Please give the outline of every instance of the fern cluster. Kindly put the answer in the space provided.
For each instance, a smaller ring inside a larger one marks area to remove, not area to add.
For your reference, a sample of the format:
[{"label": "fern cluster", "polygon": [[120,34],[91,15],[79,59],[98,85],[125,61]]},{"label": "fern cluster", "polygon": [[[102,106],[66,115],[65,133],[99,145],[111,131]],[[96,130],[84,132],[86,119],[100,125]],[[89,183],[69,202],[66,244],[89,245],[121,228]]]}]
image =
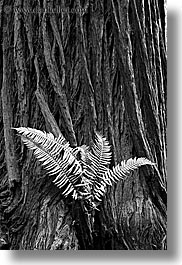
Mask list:
[{"label": "fern cluster", "polygon": [[143,157],[136,159],[136,158],[123,161],[119,164],[111,169],[109,167],[112,155],[109,143],[106,138],[97,133],[96,132],[94,141],[90,147],[85,145],[75,148],[71,148],[69,144],[61,134],[57,139],[52,133],[47,133],[36,129],[21,127],[19,128],[14,128],[18,133],[20,135],[23,142],[30,150],[33,150],[35,156],[40,162],[50,176],[55,176],[53,181],[56,186],[61,189],[63,195],[66,197],[71,194],[74,199],[84,199],[91,202],[92,206],[101,201],[106,191],[107,185],[111,185],[115,182],[119,181],[125,178],[134,170],[143,165],[153,165],[155,164]]}]

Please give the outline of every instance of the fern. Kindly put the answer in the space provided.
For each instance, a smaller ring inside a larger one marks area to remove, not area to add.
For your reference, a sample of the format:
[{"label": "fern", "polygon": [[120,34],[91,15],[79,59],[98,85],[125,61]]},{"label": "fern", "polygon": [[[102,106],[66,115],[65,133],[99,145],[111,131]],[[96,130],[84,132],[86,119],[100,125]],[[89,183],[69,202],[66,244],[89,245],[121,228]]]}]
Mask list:
[{"label": "fern", "polygon": [[40,162],[50,176],[55,176],[54,183],[58,188],[62,189],[62,194],[66,197],[71,194],[74,199],[81,198],[87,200],[92,207],[95,207],[95,202],[101,201],[106,191],[107,185],[112,185],[113,182],[117,182],[126,178],[131,172],[144,165],[156,165],[144,157],[131,159],[124,161],[111,169],[108,168],[111,160],[111,149],[109,143],[106,138],[97,133],[96,133],[94,142],[91,147],[85,145],[73,149],[61,134],[58,138],[55,138],[53,134],[34,129],[21,127],[19,128],[14,128],[21,137],[24,144],[31,150],[33,150],[35,156]]},{"label": "fern", "polygon": [[[139,158],[135,158],[133,159],[131,158],[126,161],[122,161],[121,164],[119,164],[116,166],[111,169],[113,170],[107,169],[104,174],[103,179],[100,185],[104,182],[104,183],[108,185],[112,185],[113,182],[117,182],[121,180],[123,180],[133,171],[137,169],[141,166],[146,165],[155,165],[155,163],[153,163],[149,160],[143,157]],[[104,191],[103,186],[105,185],[102,185],[102,189],[101,190],[100,186],[96,187],[94,191],[95,194],[95,198],[100,201],[105,192]]]},{"label": "fern", "polygon": [[96,134],[95,139],[95,143],[93,143],[91,149],[89,150],[87,150],[86,156],[87,162],[85,172],[86,176],[93,180],[93,183],[100,179],[102,179],[102,177],[105,171],[109,165],[110,164],[111,156],[110,147],[108,141],[103,137],[97,133]]},{"label": "fern", "polygon": [[50,176],[54,174],[55,178],[53,181],[58,187],[63,189],[63,194],[66,198],[70,193],[74,192],[74,196],[76,197],[78,196],[76,186],[80,179],[82,174],[82,169],[79,162],[75,158],[71,152],[71,149],[65,139],[61,135],[57,138],[54,138],[53,134],[49,133],[45,133],[41,131],[35,129],[27,128],[19,127],[21,128],[14,128],[21,136],[23,143],[31,150],[33,150],[35,157],[41,162],[43,167],[47,170],[47,172]]},{"label": "fern", "polygon": [[122,161],[120,165],[119,164],[116,166],[111,170],[107,170],[105,173],[105,174],[104,178],[107,183],[107,184],[111,185],[113,183],[109,182],[108,184],[107,180],[111,180],[114,182],[116,182],[127,177],[131,172],[132,171],[140,167],[140,166],[147,165],[155,165],[155,163],[153,163],[149,160],[143,157],[139,158],[135,158],[133,159],[131,158],[126,161]]}]

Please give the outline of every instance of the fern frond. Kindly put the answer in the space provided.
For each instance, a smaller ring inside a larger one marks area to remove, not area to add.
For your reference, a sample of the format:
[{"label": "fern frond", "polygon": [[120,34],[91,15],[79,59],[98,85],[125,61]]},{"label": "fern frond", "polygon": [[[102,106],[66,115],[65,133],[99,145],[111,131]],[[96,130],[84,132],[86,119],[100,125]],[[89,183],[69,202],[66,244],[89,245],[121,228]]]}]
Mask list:
[{"label": "fern frond", "polygon": [[46,169],[48,174],[55,176],[54,183],[63,190],[62,194],[66,197],[71,193],[74,199],[81,198],[85,199],[89,205],[95,205],[95,201],[101,201],[106,191],[107,185],[112,185],[112,183],[125,179],[131,172],[143,165],[156,165],[144,157],[131,159],[122,162],[110,170],[108,167],[111,160],[111,154],[109,142],[104,137],[97,133],[96,132],[95,141],[91,147],[91,148],[84,145],[73,149],[69,145],[69,144],[61,134],[57,139],[52,133],[47,133],[36,129],[21,127],[19,128],[14,128],[20,135],[25,145],[31,150],[33,150],[35,157],[41,162],[42,166]]},{"label": "fern frond", "polygon": [[64,149],[71,151],[72,148],[71,148],[69,144],[63,136],[62,134],[57,138],[51,133],[42,132],[42,131],[35,129],[34,129],[27,127],[21,127],[17,128],[13,128],[11,129],[15,129],[18,133],[19,134],[26,137],[27,136],[31,138],[32,136],[37,137],[39,137],[43,140],[41,141],[46,141],[48,139],[52,140],[52,142],[58,143],[56,144],[60,146],[60,148],[64,147]]},{"label": "fern frond", "polygon": [[109,142],[106,139],[106,138],[97,133],[96,133],[95,137],[95,141],[92,146],[90,150],[89,149],[86,155],[86,163],[85,172],[84,170],[85,175],[90,181],[90,187],[91,193],[96,200],[101,200],[98,196],[97,194],[101,194],[105,193],[106,189],[106,185],[103,179],[104,174],[107,170],[107,166],[109,166],[111,159],[111,154]]},{"label": "fern frond", "polygon": [[116,166],[111,169],[113,170],[108,170],[106,171],[104,176],[105,182],[109,185],[111,185],[111,181],[116,182],[125,178],[133,171],[141,166],[146,165],[154,165],[156,164],[152,162],[146,158],[142,157],[140,158],[135,158],[133,159],[131,158],[126,161],[125,160],[120,163],[122,164],[119,164]]},{"label": "fern frond", "polygon": [[142,158],[135,158],[133,159],[131,158],[126,161],[122,161],[121,163],[116,166],[111,169],[113,170],[108,169],[106,170],[102,180],[98,185],[95,185],[94,192],[94,197],[99,201],[101,201],[106,191],[106,184],[108,185],[112,185],[112,182],[116,182],[124,179],[133,171],[141,166],[146,165],[155,165],[155,163],[153,163],[149,160],[145,158],[141,157]]},{"label": "fern frond", "polygon": [[[90,148],[85,145],[78,147],[73,150],[73,154],[78,158],[82,166],[83,170],[82,183],[83,183],[85,191],[88,192],[88,197],[92,199],[100,200],[101,201],[100,197],[105,193],[106,189],[106,184],[103,178],[104,174],[107,170],[111,160],[111,154],[109,142],[102,136],[98,133],[96,133],[95,136],[95,140],[91,147],[92,148]],[[78,184],[78,186],[82,185],[82,184]]]},{"label": "fern frond", "polygon": [[33,150],[34,154],[38,160],[42,163],[42,165],[50,176],[53,175],[55,176],[54,182],[58,187],[63,189],[63,195],[66,197],[73,192],[75,197],[78,197],[76,185],[81,179],[82,173],[82,169],[80,164],[73,155],[69,146],[65,139],[62,135],[56,138],[51,133],[47,133],[34,129],[21,127],[19,128],[14,128],[21,136],[23,143],[31,150]]},{"label": "fern frond", "polygon": [[96,133],[95,137],[95,141],[92,146],[90,151],[87,154],[87,162],[88,166],[86,172],[90,178],[95,179],[102,178],[102,176],[110,163],[111,159],[111,154],[109,142],[103,137],[100,134]]}]

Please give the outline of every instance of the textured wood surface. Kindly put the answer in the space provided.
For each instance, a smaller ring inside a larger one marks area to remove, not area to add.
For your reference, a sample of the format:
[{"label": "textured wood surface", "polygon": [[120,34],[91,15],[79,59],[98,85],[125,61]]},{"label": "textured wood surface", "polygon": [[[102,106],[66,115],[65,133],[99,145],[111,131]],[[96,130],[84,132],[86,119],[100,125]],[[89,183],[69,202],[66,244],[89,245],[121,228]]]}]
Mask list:
[{"label": "textured wood surface", "polygon": [[[147,250],[166,249],[166,131],[166,108],[167,90],[166,37],[165,12],[164,1],[153,0],[141,1],[131,0],[117,1],[113,0],[89,1],[78,0],[72,1],[64,0],[38,1],[18,0],[14,1],[0,0],[0,37],[1,41],[0,52],[0,87],[1,91],[0,116],[0,247],[10,249],[42,249],[46,250],[61,249],[123,249],[128,250],[143,249]],[[95,129],[105,135],[112,146],[113,156],[112,165],[129,158],[144,156],[156,163],[156,168],[144,167],[132,174],[125,182],[121,182],[109,189],[98,211],[86,214],[81,204],[63,200],[59,189],[53,185],[50,178],[28,150],[24,147],[19,138],[10,127],[28,126],[56,134],[60,131],[73,146],[90,143]],[[55,7],[55,14],[49,11]],[[37,11],[31,12],[34,7]]]}]

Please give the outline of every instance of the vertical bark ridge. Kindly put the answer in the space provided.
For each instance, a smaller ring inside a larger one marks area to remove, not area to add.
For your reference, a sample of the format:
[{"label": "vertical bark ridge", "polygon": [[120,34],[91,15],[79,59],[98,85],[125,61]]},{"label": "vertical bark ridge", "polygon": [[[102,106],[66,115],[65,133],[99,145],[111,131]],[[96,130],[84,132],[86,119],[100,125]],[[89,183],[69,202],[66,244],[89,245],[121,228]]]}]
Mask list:
[{"label": "vertical bark ridge", "polygon": [[41,109],[41,111],[45,119],[45,121],[48,125],[48,131],[50,131],[57,137],[62,134],[61,133],[61,132],[54,117],[51,112],[47,103],[44,95],[42,90],[39,87],[35,92],[37,100]]},{"label": "vertical bark ridge", "polygon": [[12,63],[13,59],[12,46],[11,37],[12,39],[12,27],[9,27],[9,23],[13,24],[12,21],[12,14],[9,14],[7,17],[6,23],[3,28],[3,70],[2,68],[3,74],[3,80],[1,94],[2,105],[3,115],[3,124],[4,132],[5,146],[6,162],[8,174],[8,178],[10,186],[15,184],[12,182],[20,182],[20,177],[17,160],[16,154],[15,150],[16,150],[14,134],[12,127],[14,126],[13,115],[13,108],[15,104],[13,97],[14,87],[13,80],[13,73],[14,69]]},{"label": "vertical bark ridge", "polygon": [[[83,15],[85,15],[81,13],[77,15],[79,16],[79,18],[81,35],[82,51],[82,55],[84,63],[84,66],[86,74],[88,80],[89,88],[89,102],[92,112],[92,117],[93,115],[92,121],[93,131],[96,130],[97,120],[97,116],[95,106],[94,93],[94,89],[90,75],[90,73],[88,67],[88,61],[86,57],[86,54],[88,54],[87,50],[87,46],[86,43],[84,30],[83,25]],[[78,7],[81,8],[81,5],[79,0],[78,3]]]},{"label": "vertical bark ridge", "polygon": [[[55,58],[52,58],[51,53],[51,47],[47,30],[47,18],[46,20],[47,14],[45,13],[43,14],[42,23],[43,40],[44,46],[44,52],[47,68],[49,73],[50,79],[57,95],[60,108],[62,114],[65,121],[64,125],[68,135],[69,135],[71,144],[72,146],[76,146],[77,145],[75,135],[73,128],[72,121],[70,114],[69,107],[67,101],[66,95],[62,87],[58,71],[57,64],[55,60]],[[46,0],[44,2],[44,8],[46,11],[47,5],[47,4]]]}]

